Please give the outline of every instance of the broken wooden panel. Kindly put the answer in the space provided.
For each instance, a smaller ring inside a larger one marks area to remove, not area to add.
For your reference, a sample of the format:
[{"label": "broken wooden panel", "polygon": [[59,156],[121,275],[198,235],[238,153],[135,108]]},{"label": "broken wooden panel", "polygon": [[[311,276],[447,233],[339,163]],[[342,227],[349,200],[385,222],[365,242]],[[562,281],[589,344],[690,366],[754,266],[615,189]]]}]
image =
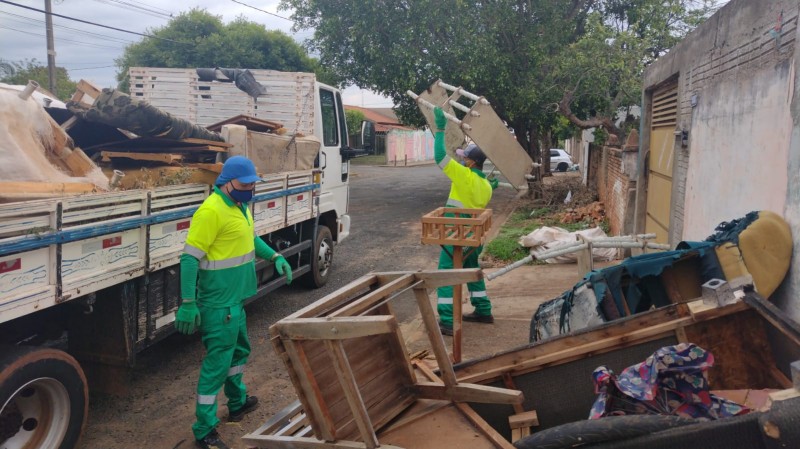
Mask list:
[{"label": "broken wooden panel", "polygon": [[527,188],[527,179],[524,177],[533,171],[533,160],[521,146],[489,104],[479,100],[471,107],[471,112],[476,112],[480,116],[466,114],[462,122],[472,128],[468,133],[469,137],[479,146],[494,165],[517,189]]}]

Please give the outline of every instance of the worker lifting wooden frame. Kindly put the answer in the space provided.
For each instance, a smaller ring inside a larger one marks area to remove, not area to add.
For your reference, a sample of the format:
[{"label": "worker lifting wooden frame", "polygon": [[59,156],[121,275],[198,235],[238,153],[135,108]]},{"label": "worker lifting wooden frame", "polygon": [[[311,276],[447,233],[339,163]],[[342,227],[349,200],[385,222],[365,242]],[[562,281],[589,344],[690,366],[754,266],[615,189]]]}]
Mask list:
[{"label": "worker lifting wooden frame", "polygon": [[[471,252],[484,245],[486,236],[491,226],[492,209],[468,209],[444,207],[440,207],[422,217],[422,243],[439,245],[447,252],[446,246],[452,246],[451,257],[454,269],[459,269],[463,267],[463,261]],[[462,284],[453,285],[453,361],[457,363],[462,360]],[[465,247],[470,248],[464,253]]]},{"label": "worker lifting wooden frame", "polygon": [[[463,145],[465,135],[478,145],[491,162],[508,180],[515,189],[520,190],[527,189],[530,176],[538,166],[509,131],[486,98],[475,95],[461,88],[450,85],[438,79],[429,88],[418,95],[411,91],[406,91],[417,103],[431,130],[436,130],[432,108],[439,106],[451,124],[445,128],[445,143],[446,151],[451,157],[455,157],[455,150]],[[463,97],[472,102],[471,108],[458,101]],[[458,119],[455,115],[454,107],[464,113],[463,119]]]},{"label": "worker lifting wooden frame", "polygon": [[[286,365],[300,402],[289,407],[259,429],[243,438],[248,445],[272,448],[372,448],[415,447],[409,443],[393,447],[392,438],[402,442],[415,432],[388,432],[385,441],[377,432],[411,408],[421,406],[426,412],[460,413],[464,422],[472,422],[470,438],[475,439],[475,432],[483,432],[488,445],[480,447],[509,449],[513,447],[495,432],[462,402],[521,404],[523,397],[520,391],[472,384],[458,383],[426,290],[479,280],[483,275],[479,269],[375,273],[364,276],[276,323],[270,329],[272,343]],[[416,298],[442,381],[418,380],[389,301],[410,290]],[[404,419],[406,425],[422,425],[427,419]],[[424,401],[438,403],[434,407]],[[393,421],[392,428],[401,424]]]}]

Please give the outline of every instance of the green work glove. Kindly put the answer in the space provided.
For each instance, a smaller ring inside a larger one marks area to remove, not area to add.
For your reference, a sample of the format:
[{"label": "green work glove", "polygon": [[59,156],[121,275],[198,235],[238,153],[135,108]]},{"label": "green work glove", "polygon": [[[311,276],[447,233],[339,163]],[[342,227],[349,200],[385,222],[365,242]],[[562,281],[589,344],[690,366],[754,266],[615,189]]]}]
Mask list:
[{"label": "green work glove", "polygon": [[274,262],[275,266],[277,270],[280,275],[286,275],[287,281],[287,285],[292,283],[292,272],[290,264],[286,260],[282,255],[278,255]]},{"label": "green work glove", "polygon": [[494,178],[489,178],[488,180],[491,186],[492,190],[496,189],[497,188],[499,184],[499,180],[493,177]]},{"label": "green work glove", "polygon": [[447,119],[444,114],[443,110],[439,107],[434,107],[435,124],[438,131],[443,131],[446,127],[447,123]]},{"label": "green work glove", "polygon": [[191,334],[195,332],[201,323],[200,313],[195,300],[184,300],[176,313],[175,326],[178,331],[183,334]]}]

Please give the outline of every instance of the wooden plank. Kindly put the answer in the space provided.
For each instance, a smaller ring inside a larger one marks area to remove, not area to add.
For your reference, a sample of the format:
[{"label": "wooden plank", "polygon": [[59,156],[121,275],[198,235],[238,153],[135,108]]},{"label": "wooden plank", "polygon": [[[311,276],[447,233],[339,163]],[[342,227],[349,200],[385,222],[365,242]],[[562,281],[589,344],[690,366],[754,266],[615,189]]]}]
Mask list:
[{"label": "wooden plank", "polygon": [[742,301],[754,309],[765,319],[794,343],[800,346],[800,324],[788,317],[787,314],[779,309],[774,305],[763,298],[755,292],[747,292]]},{"label": "wooden plank", "polygon": [[[502,377],[503,382],[507,389],[513,390],[517,390],[514,382],[512,376],[508,373],[504,373]],[[513,407],[516,414],[524,413],[525,411],[521,404],[513,404]]]},{"label": "wooden plank", "polygon": [[324,400],[320,393],[320,390],[314,379],[314,374],[303,352],[301,347],[290,340],[284,340],[283,345],[291,363],[291,367],[296,371],[298,380],[301,388],[296,388],[298,395],[301,395],[306,405],[306,411],[309,415],[315,434],[321,438],[328,441],[334,440],[335,430],[331,417],[325,407]]},{"label": "wooden plank", "polygon": [[119,158],[124,159],[128,159],[142,161],[159,162],[169,164],[174,164],[182,162],[183,158],[183,155],[178,155],[166,153],[147,153],[103,151],[101,153],[103,162],[111,162],[111,160]]},{"label": "wooden plank", "polygon": [[365,295],[360,297],[345,305],[337,311],[331,313],[330,316],[334,317],[343,316],[352,316],[359,315],[370,308],[377,302],[389,296],[395,291],[409,286],[415,282],[413,274],[407,274]]},{"label": "wooden plank", "polygon": [[196,138],[185,138],[180,140],[183,142],[196,143],[196,144],[212,146],[225,148],[225,149],[233,147],[233,144],[228,143],[223,141],[218,141]]},{"label": "wooden plank", "polygon": [[417,288],[414,292],[429,339],[439,368],[445,385],[452,386],[457,384],[455,373],[444,343],[444,341],[435,316],[426,290]]},{"label": "wooden plank", "polygon": [[509,443],[506,439],[487,423],[468,405],[464,403],[455,403],[455,405],[461,413],[487,437],[495,444],[497,448],[504,449],[515,449],[513,445]]},{"label": "wooden plank", "polygon": [[289,315],[285,318],[318,317],[345,302],[354,294],[369,288],[373,285],[378,282],[377,276],[371,274],[365,276],[342,287],[307,306]]},{"label": "wooden plank", "polygon": [[[311,409],[311,405],[310,403],[302,392],[302,384],[298,373],[294,368],[284,345],[280,339],[276,337],[272,337],[270,340],[276,353],[283,362],[296,392],[299,400],[302,405],[303,410],[307,411]],[[307,418],[310,424],[314,428],[319,428],[321,427],[313,414],[307,414]]]},{"label": "wooden plank", "polygon": [[380,442],[403,447],[407,449],[440,449],[444,448],[485,449],[496,449],[496,444],[484,435],[458,409],[453,403],[447,403],[446,407],[440,408],[429,414],[423,419],[416,420],[402,427],[394,427],[391,431],[381,432],[379,436]]},{"label": "wooden plank", "polygon": [[376,436],[368,413],[357,384],[354,375],[348,362],[347,357],[341,342],[325,340],[325,344],[333,360],[335,369],[346,398],[363,441],[368,449],[372,449],[376,448],[380,445]]},{"label": "wooden plank", "polygon": [[678,303],[685,302],[685,299],[681,293],[678,287],[673,271],[668,267],[662,271],[661,277],[662,284],[669,299],[672,304]]},{"label": "wooden plank", "polygon": [[333,340],[339,340],[371,336],[381,334],[388,334],[397,328],[395,316],[357,316],[355,317],[341,317],[309,318],[282,320],[275,324],[281,337],[293,340],[308,340],[312,339]]},{"label": "wooden plank", "polygon": [[303,413],[301,413],[292,417],[289,422],[279,429],[272,433],[276,435],[282,435],[289,436],[293,435],[303,428],[310,427],[309,421],[307,420],[307,416]]},{"label": "wooden plank", "polygon": [[509,424],[512,429],[515,429],[525,427],[538,426],[539,424],[538,416],[536,411],[529,411],[522,413],[518,413],[509,417]]},{"label": "wooden plank", "polygon": [[22,194],[71,194],[88,193],[98,190],[94,184],[77,182],[73,183],[34,182],[17,181],[0,181],[0,192],[10,192]]},{"label": "wooden plank", "polygon": [[418,382],[414,387],[418,397],[437,400],[448,400],[456,402],[468,402],[502,404],[521,404],[524,400],[522,392],[519,391],[481,385],[460,383],[454,386],[447,386],[433,382]]},{"label": "wooden plank", "polygon": [[460,269],[440,270],[426,270],[415,272],[388,272],[374,273],[382,283],[398,278],[407,274],[413,274],[416,280],[424,281],[424,288],[431,289],[437,288],[443,286],[447,286],[459,284],[464,284],[477,281],[484,278],[484,274],[482,270],[475,268],[464,268]]},{"label": "wooden plank", "polygon": [[301,412],[302,408],[300,401],[296,400],[275,414],[264,424],[252,433],[260,435],[267,434],[271,434],[282,427],[294,416]]},{"label": "wooden plank", "polygon": [[393,354],[393,359],[399,363],[401,369],[408,380],[408,384],[413,384],[415,377],[407,349],[396,319],[393,324],[394,328],[392,332],[388,336],[390,340],[390,348]]}]

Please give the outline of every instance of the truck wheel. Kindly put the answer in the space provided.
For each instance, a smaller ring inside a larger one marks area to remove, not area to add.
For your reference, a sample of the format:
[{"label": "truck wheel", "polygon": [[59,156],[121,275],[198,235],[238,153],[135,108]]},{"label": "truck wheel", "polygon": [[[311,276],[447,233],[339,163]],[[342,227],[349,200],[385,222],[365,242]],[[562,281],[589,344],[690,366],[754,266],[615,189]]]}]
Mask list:
[{"label": "truck wheel", "polygon": [[312,255],[310,262],[310,274],[305,278],[306,284],[313,288],[319,288],[323,286],[327,283],[331,266],[333,261],[333,243],[331,231],[327,226],[319,225],[316,240],[317,243]]},{"label": "truck wheel", "polygon": [[76,446],[86,423],[88,412],[88,386],[83,372],[76,360],[62,351],[47,348],[25,347],[5,347],[0,347],[0,420],[0,447],[7,449],[48,448],[71,449]]}]

